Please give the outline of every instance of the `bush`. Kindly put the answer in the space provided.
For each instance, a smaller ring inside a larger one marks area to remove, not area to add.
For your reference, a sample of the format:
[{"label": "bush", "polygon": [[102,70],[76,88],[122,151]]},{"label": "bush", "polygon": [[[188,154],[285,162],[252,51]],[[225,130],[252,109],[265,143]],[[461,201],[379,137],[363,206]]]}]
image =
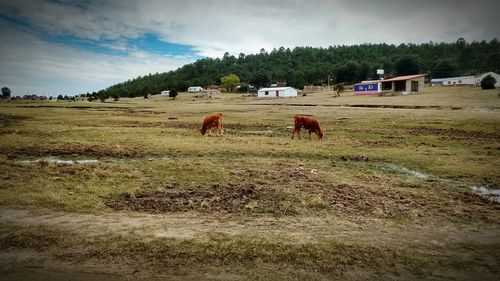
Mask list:
[{"label": "bush", "polygon": [[175,89],[171,89],[169,92],[169,97],[173,98],[171,99],[175,99],[175,98],[178,94],[177,90],[174,88]]},{"label": "bush", "polygon": [[495,89],[495,87],[496,79],[490,75],[488,75],[482,79],[480,83],[481,83],[481,88],[484,89]]}]

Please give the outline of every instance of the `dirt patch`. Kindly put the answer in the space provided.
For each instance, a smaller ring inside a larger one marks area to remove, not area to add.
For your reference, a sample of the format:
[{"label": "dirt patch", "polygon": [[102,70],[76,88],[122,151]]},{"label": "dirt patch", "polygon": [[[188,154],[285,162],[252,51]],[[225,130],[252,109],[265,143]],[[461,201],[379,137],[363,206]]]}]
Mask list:
[{"label": "dirt patch", "polygon": [[442,139],[460,140],[462,141],[482,139],[485,140],[497,141],[500,140],[500,132],[468,131],[458,129],[454,128],[449,128],[445,129],[428,127],[417,127],[415,128],[407,129],[405,134],[416,135],[433,135],[437,136]]},{"label": "dirt patch", "polygon": [[338,184],[315,184],[315,188],[306,187],[302,190],[309,194],[319,196],[328,203],[329,207],[340,214],[355,217],[370,217],[395,219],[408,218],[412,219],[420,217],[432,217],[451,218],[469,220],[484,220],[488,221],[492,219],[500,206],[485,199],[475,194],[465,191],[458,191],[451,189],[443,190],[435,192],[427,188],[409,189],[360,185]]},{"label": "dirt patch", "polygon": [[[417,127],[413,128],[396,128],[392,129],[370,128],[340,128],[337,130],[351,133],[372,134],[377,134],[391,139],[401,135],[412,135],[435,136],[440,139],[457,141],[469,143],[488,143],[500,140],[500,132],[469,131],[453,128],[441,129],[443,128],[423,127]],[[375,147],[378,145],[397,146],[402,144],[400,143],[394,143],[385,141],[381,143],[374,143]]]},{"label": "dirt patch", "polygon": [[258,185],[264,186],[277,184],[283,187],[287,185],[292,186],[308,183],[317,182],[320,180],[317,170],[313,169],[308,169],[304,167],[286,167],[282,168],[272,168],[274,169],[260,171],[256,170],[245,170],[233,169],[230,174],[235,182],[247,182],[249,181]]},{"label": "dirt patch", "polygon": [[401,148],[405,146],[405,144],[401,142],[390,141],[378,140],[360,140],[359,143],[355,143],[354,146],[357,147],[379,148]]},{"label": "dirt patch", "polygon": [[[397,184],[391,185],[385,181],[369,183],[361,185],[354,185],[342,183],[333,183],[321,177],[321,173],[314,169],[302,167],[286,167],[284,168],[276,168],[265,171],[241,170],[233,170],[230,174],[234,181],[254,183],[259,186],[266,187],[273,185],[286,189],[292,190],[299,201],[290,201],[299,213],[308,212],[308,209],[324,209],[332,211],[340,215],[350,217],[354,219],[363,218],[415,219],[421,217],[436,217],[446,219],[481,220],[490,221],[500,209],[500,204],[493,203],[471,192],[457,188],[446,187],[434,182],[424,182],[417,185],[406,186]],[[344,161],[371,161],[365,156],[346,156],[342,157]]]},{"label": "dirt patch", "polygon": [[373,128],[363,128],[346,127],[342,128],[338,128],[337,130],[340,131],[344,131],[350,133],[371,134],[376,134],[381,135],[387,137],[392,136],[397,133],[398,133],[402,132],[395,129],[390,129],[392,130],[387,129]]},{"label": "dirt patch", "polygon": [[19,122],[26,119],[28,119],[31,117],[16,115],[0,113],[0,128],[4,128],[10,126]]},{"label": "dirt patch", "polygon": [[61,156],[89,156],[98,158],[103,157],[114,157],[118,158],[127,157],[144,157],[144,152],[138,149],[129,147],[116,147],[97,145],[88,146],[90,145],[64,144],[58,144],[54,147],[49,147],[41,145],[40,146],[24,147],[4,147],[0,148],[0,153],[6,155],[9,159],[13,159],[24,156],[36,156],[40,157],[45,156],[52,156],[56,155]]},{"label": "dirt patch", "polygon": [[183,212],[188,211],[235,213],[269,213],[283,215],[290,215],[297,212],[288,206],[286,201],[290,201],[289,195],[270,189],[259,188],[254,185],[246,184],[226,185],[212,184],[208,186],[195,186],[184,188],[178,187],[174,184],[167,184],[158,191],[146,191],[134,195],[126,194],[121,195],[115,198],[110,198],[105,201],[106,205],[115,210],[130,210],[151,213]]},{"label": "dirt patch", "polygon": [[352,161],[359,162],[363,161],[364,162],[372,160],[369,157],[361,155],[344,155],[339,158],[343,161]]}]

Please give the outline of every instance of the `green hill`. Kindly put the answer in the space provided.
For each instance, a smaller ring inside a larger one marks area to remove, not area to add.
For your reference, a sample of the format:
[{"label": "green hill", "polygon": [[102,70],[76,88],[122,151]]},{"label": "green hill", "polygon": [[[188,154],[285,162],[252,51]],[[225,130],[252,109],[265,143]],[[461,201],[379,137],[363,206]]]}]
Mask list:
[{"label": "green hill", "polygon": [[242,82],[260,87],[279,82],[298,88],[311,84],[318,85],[327,84],[330,77],[330,83],[352,83],[376,77],[376,69],[383,68],[387,76],[421,73],[429,73],[429,77],[434,78],[476,74],[488,71],[500,72],[500,43],[496,40],[466,43],[462,37],[453,43],[435,43],[388,45],[390,44],[367,44],[347,46],[331,46],[327,48],[299,47],[292,49],[281,47],[268,53],[263,49],[257,54],[246,55],[241,53],[236,57],[227,53],[221,58],[204,58],[183,66],[174,71],[146,75],[111,86],[98,92],[98,96],[113,97],[136,97],[151,93],[156,94],[163,90],[174,88],[180,91],[186,91],[189,86],[207,86],[213,84],[219,85],[221,77],[230,74],[237,74]]}]

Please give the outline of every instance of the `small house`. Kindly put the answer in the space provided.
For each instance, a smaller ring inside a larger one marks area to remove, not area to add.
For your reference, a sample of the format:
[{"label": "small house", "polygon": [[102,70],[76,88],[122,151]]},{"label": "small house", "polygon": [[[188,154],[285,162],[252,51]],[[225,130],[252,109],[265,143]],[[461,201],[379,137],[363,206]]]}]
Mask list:
[{"label": "small house", "polygon": [[188,90],[188,92],[200,92],[204,89],[202,87],[198,86],[192,86],[194,87],[189,87]]},{"label": "small house", "polygon": [[411,75],[394,77],[389,79],[382,80],[382,92],[396,93],[400,93],[404,95],[406,94],[422,92],[424,87],[424,77],[428,74],[417,74],[415,75]]},{"label": "small house", "polygon": [[259,90],[258,91],[257,97],[260,98],[266,98],[295,97],[297,96],[297,90],[292,87],[272,87],[270,88],[263,88]]},{"label": "small house", "polygon": [[381,80],[375,80],[363,81],[360,83],[354,85],[354,93],[357,95],[366,95],[382,93],[407,94],[421,92],[424,86],[424,77],[428,74],[419,74],[415,75],[411,75],[394,77],[389,79]]}]

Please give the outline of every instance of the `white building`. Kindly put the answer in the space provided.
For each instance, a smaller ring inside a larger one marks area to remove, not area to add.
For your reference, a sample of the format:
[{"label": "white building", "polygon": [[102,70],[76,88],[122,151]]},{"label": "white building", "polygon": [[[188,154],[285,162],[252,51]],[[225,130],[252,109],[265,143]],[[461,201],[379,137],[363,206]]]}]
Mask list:
[{"label": "white building", "polygon": [[169,96],[169,92],[171,91],[167,90],[164,90],[166,91],[161,91],[161,96]]},{"label": "white building", "polygon": [[263,88],[259,90],[258,89],[258,93],[257,97],[260,98],[269,98],[290,97],[296,97],[297,95],[297,90],[292,87],[274,87],[272,88]]},{"label": "white building", "polygon": [[475,76],[467,76],[457,77],[445,78],[431,79],[431,84],[433,87],[446,86],[479,86],[482,79],[488,75],[490,75],[496,79],[495,87],[500,87],[500,75],[494,72],[488,72],[486,73]]},{"label": "white building", "polygon": [[474,76],[464,76],[460,77],[440,78],[431,79],[431,85],[432,87],[445,86],[475,86],[476,84],[476,77]]},{"label": "white building", "polygon": [[194,87],[189,87],[188,90],[188,92],[198,92],[203,91],[203,88],[199,86],[192,86]]}]

